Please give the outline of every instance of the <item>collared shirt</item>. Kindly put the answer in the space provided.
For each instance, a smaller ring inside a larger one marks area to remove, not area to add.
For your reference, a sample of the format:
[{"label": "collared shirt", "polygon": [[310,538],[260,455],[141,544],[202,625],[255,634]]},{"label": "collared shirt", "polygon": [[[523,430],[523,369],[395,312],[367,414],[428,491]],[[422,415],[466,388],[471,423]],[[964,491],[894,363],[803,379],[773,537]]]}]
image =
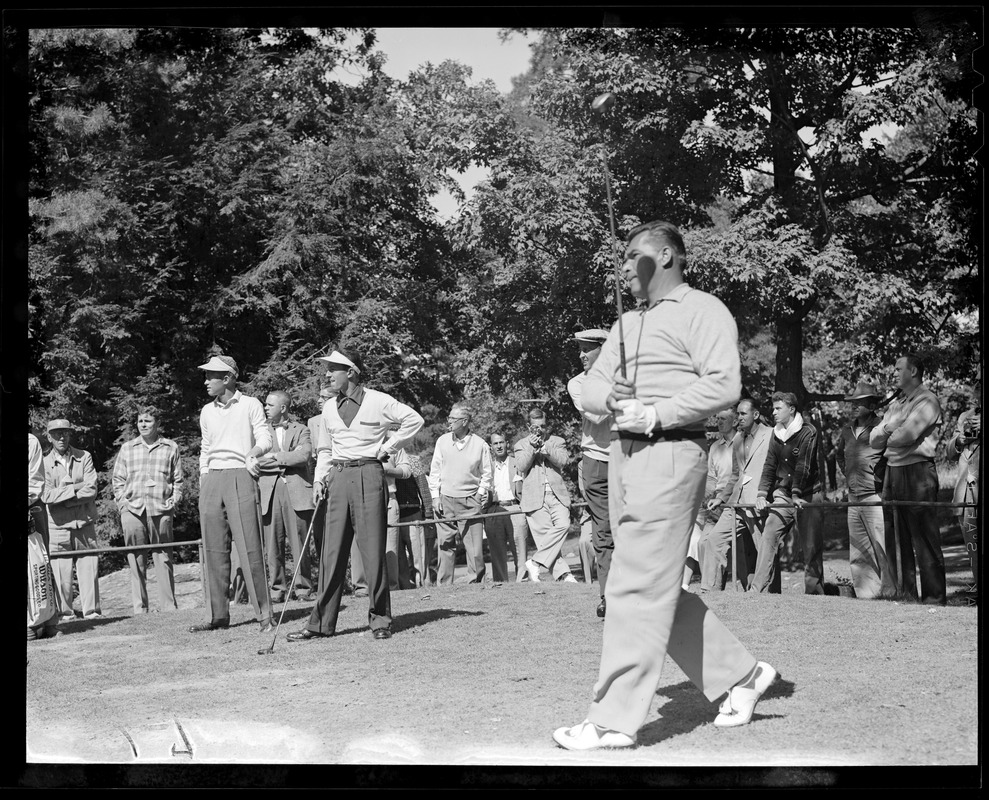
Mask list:
[{"label": "collared shirt", "polygon": [[937,445],[936,429],[941,424],[941,408],[937,397],[921,383],[908,394],[896,399],[889,405],[881,423],[871,430],[870,443],[873,447],[885,446],[888,467],[905,466],[926,461],[933,461]]},{"label": "collared shirt", "polygon": [[[626,312],[622,318],[628,378],[636,385],[636,397],[646,404],[656,405],[657,429],[686,428],[703,430],[703,420],[737,401],[741,393],[740,365],[737,340],[737,327],[731,314],[719,299],[682,283],[649,309]],[[595,414],[610,414],[606,403],[616,376],[620,374],[619,327],[615,323],[583,385],[582,404],[584,409]]]},{"label": "collared shirt", "polygon": [[43,458],[45,473],[45,488],[42,498],[47,507],[49,528],[78,529],[95,523],[97,516],[96,499],[98,478],[90,453],[70,446],[63,458],[54,448]]},{"label": "collared shirt", "polygon": [[255,398],[243,395],[238,389],[227,403],[223,403],[217,398],[202,409],[200,420],[202,438],[199,464],[201,474],[213,469],[245,468],[247,454],[256,447],[260,456],[270,451],[272,444],[271,432],[266,419],[262,404]]},{"label": "collared shirt", "polygon": [[[415,436],[424,424],[423,418],[413,409],[382,392],[360,387],[361,398],[356,410],[356,414],[349,425],[341,418],[340,409],[341,400],[339,394],[336,402],[326,402],[323,407],[320,431],[320,441],[317,446],[317,460],[315,481],[323,483],[330,470],[332,461],[345,461],[377,458],[379,450],[383,448],[390,456]],[[398,425],[397,430],[390,434],[391,425]],[[354,402],[353,392],[346,398]]]},{"label": "collared shirt", "polygon": [[492,490],[497,502],[502,503],[517,503],[513,490],[512,484],[516,478],[509,466],[508,457],[500,461],[496,458],[492,458],[493,477],[493,485]]},{"label": "collared shirt", "polygon": [[845,477],[849,493],[858,496],[880,493],[884,475],[885,463],[883,456],[884,448],[870,445],[870,432],[881,420],[874,413],[864,426],[845,426],[841,429],[836,448],[836,461]]},{"label": "collared shirt", "polygon": [[491,488],[492,470],[490,448],[486,441],[472,432],[459,440],[450,432],[440,435],[435,445],[428,478],[432,499],[436,505],[441,494],[451,497],[468,497],[482,492],[486,493]]},{"label": "collared shirt", "polygon": [[719,435],[711,445],[708,456],[708,470],[705,491],[705,496],[709,498],[720,495],[728,485],[732,474],[732,441],[726,441]]},{"label": "collared shirt", "polygon": [[173,440],[161,436],[151,444],[147,444],[141,435],[123,444],[116,458],[112,475],[112,485],[115,502],[121,511],[126,509],[138,516],[144,513],[154,516],[173,512],[182,495],[183,476],[179,447]]},{"label": "collared shirt", "polygon": [[30,506],[40,500],[45,489],[45,474],[42,449],[40,442],[35,435],[28,433],[29,462],[28,477],[28,502]]},{"label": "collared shirt", "polygon": [[581,421],[582,425],[580,447],[583,454],[595,460],[605,462],[609,461],[610,441],[610,431],[612,418],[611,414],[592,414],[583,408],[581,400],[582,391],[587,373],[582,372],[570,379],[567,385],[567,389],[574,406],[581,415]]}]

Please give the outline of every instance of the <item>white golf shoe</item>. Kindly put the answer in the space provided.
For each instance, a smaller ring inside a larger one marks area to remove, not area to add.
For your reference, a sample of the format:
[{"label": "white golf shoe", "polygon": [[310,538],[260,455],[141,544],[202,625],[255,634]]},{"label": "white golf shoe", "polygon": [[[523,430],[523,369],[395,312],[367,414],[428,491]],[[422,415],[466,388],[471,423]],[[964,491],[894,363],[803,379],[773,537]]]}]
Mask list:
[{"label": "white golf shoe", "polygon": [[598,749],[606,749],[630,747],[635,745],[636,739],[623,733],[601,728],[585,719],[582,723],[569,728],[561,727],[554,732],[553,737],[557,744],[565,749],[582,751]]},{"label": "white golf shoe", "polygon": [[743,725],[750,722],[756,705],[761,697],[776,680],[779,676],[776,670],[768,664],[760,661],[756,665],[754,672],[745,682],[752,683],[752,687],[748,688],[738,684],[730,689],[726,698],[719,707],[719,713],[714,722],[715,726],[722,727],[731,727]]},{"label": "white golf shoe", "polygon": [[529,576],[529,579],[534,582],[540,582],[539,573],[539,567],[530,559],[525,562],[525,566]]}]

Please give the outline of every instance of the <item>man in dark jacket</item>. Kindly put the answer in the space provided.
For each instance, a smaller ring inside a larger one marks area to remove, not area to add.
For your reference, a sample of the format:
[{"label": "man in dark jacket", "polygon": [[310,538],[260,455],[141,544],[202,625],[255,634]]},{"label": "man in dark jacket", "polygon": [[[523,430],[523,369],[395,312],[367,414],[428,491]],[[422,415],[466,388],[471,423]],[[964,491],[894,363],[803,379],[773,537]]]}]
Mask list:
[{"label": "man in dark jacket", "polygon": [[805,567],[805,594],[823,594],[823,541],[820,509],[809,509],[803,512],[797,525],[797,509],[809,502],[823,502],[822,486],[818,471],[818,435],[816,429],[804,420],[797,409],[797,397],[791,392],[777,392],[772,395],[775,426],[763,470],[755,503],[758,512],[765,511],[770,504],[787,504],[783,507],[771,508],[761,537],[756,568],[750,591],[781,593],[781,580],[779,570],[779,546],[784,537],[793,530],[800,541]]}]

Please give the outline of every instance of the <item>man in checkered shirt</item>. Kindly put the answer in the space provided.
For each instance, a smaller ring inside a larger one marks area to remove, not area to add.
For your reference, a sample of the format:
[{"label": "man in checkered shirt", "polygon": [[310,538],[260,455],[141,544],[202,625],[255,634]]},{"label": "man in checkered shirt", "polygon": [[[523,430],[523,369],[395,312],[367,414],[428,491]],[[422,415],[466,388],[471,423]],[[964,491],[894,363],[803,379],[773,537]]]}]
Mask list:
[{"label": "man in checkered shirt", "polygon": [[[139,411],[137,419],[138,436],[122,445],[115,462],[112,478],[114,497],[119,510],[126,546],[173,542],[173,512],[181,497],[183,479],[179,447],[174,441],[159,435],[159,413],[154,407],[144,406]],[[176,610],[171,548],[152,551],[158,590],[159,609]],[[135,614],[147,614],[149,607],[146,584],[147,550],[127,553],[130,569],[133,607]]]}]

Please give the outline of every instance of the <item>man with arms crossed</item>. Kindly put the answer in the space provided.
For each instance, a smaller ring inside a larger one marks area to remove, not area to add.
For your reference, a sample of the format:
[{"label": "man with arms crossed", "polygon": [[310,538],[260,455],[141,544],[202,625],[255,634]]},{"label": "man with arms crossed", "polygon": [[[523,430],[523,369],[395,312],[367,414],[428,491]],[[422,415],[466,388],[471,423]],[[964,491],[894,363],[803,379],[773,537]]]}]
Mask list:
[{"label": "man with arms crossed", "polygon": [[[320,564],[317,597],[308,623],[302,630],[287,634],[288,641],[307,641],[334,635],[346,577],[347,565],[352,543],[355,537],[367,578],[370,604],[368,620],[375,639],[388,639],[392,636],[390,596],[385,562],[388,494],[383,464],[420,430],[424,421],[417,412],[386,394],[363,386],[365,367],[356,352],[339,348],[326,357],[328,375],[336,397],[324,405],[322,430],[313,491],[316,506],[326,495],[327,519]],[[392,434],[390,425],[399,426]]]},{"label": "man with arms crossed", "polygon": [[[880,424],[871,430],[869,442],[874,447],[885,447],[887,462],[883,500],[936,502],[939,486],[934,459],[937,443],[937,429],[942,421],[940,401],[923,383],[924,363],[916,354],[907,354],[896,360],[895,367],[900,396],[891,402]],[[895,551],[886,553],[897,576],[899,592],[906,598],[918,599],[916,571],[920,569],[921,601],[946,605],[946,578],[936,509],[930,506],[891,506],[895,535]]]},{"label": "man with arms crossed", "polygon": [[244,570],[248,594],[263,633],[273,630],[271,604],[267,581],[261,532],[257,478],[260,471],[257,459],[271,449],[271,436],[260,401],[242,394],[237,388],[238,369],[234,358],[220,354],[198,368],[204,371],[206,392],[214,399],[202,409],[200,417],[201,436],[199,508],[207,570],[207,594],[211,617],[209,622],[191,626],[189,630],[196,633],[229,627],[229,596],[232,546],[237,548],[240,566]]},{"label": "man with arms crossed", "polygon": [[722,727],[747,724],[759,699],[776,678],[776,670],[754,658],[697,596],[680,588],[691,530],[702,498],[707,471],[704,420],[739,397],[741,387],[736,325],[721,301],[684,283],[682,271],[686,258],[681,234],[670,223],[654,222],[633,228],[627,239],[624,272],[633,294],[647,302],[641,309],[625,313],[622,322],[627,350],[626,379],[621,373],[618,324],[613,328],[583,386],[582,405],[591,413],[615,415],[609,466],[609,501],[615,546],[606,594],[607,604],[599,675],[588,715],[582,723],[555,731],[554,740],[566,749],[583,750],[633,746],[655,695],[667,653],[711,702],[727,693],[714,724]]}]

